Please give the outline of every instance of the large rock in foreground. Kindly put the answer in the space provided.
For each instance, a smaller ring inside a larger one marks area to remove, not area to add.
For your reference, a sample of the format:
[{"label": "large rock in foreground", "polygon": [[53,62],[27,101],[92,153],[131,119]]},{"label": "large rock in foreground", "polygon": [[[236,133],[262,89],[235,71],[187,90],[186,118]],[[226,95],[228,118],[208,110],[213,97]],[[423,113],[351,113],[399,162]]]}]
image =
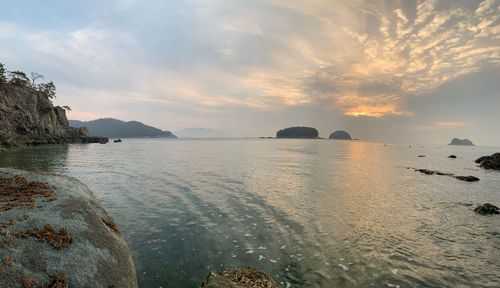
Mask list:
[{"label": "large rock in foreground", "polygon": [[329,139],[346,140],[352,140],[351,135],[345,131],[338,130],[340,131],[336,131],[330,134]]},{"label": "large rock in foreground", "polygon": [[313,139],[318,138],[319,134],[318,130],[314,128],[310,127],[290,127],[278,131],[276,137],[279,138],[287,138],[308,139]]},{"label": "large rock in foreground", "polygon": [[264,272],[256,268],[248,267],[242,268],[235,268],[226,270],[222,273],[210,272],[202,284],[200,288],[278,288],[278,286],[271,277]]},{"label": "large rock in foreground", "polygon": [[135,269],[128,247],[114,221],[97,201],[90,190],[78,180],[63,176],[33,173],[10,169],[0,169],[0,287],[138,287]]},{"label": "large rock in foreground", "polygon": [[480,167],[490,170],[500,170],[500,153],[494,153],[493,155],[489,156],[485,156],[481,157],[474,161],[479,164],[480,164]]},{"label": "large rock in foreground", "polygon": [[447,145],[451,145],[468,146],[475,146],[469,139],[465,139],[453,138],[451,142]]}]

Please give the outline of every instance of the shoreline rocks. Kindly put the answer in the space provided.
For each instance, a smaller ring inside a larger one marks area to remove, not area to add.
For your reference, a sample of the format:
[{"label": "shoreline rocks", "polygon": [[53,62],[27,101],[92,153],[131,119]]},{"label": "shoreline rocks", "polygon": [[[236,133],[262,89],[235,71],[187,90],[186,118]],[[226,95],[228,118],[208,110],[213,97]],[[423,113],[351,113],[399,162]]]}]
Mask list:
[{"label": "shoreline rocks", "polygon": [[[474,176],[459,176],[455,175],[452,173],[447,173],[439,171],[426,169],[415,169],[413,170],[427,175],[434,175],[447,176],[452,177],[459,180],[469,182],[475,182],[480,181],[480,179]],[[412,168],[408,167],[410,169],[414,169]]]},{"label": "shoreline rocks", "polygon": [[474,161],[479,164],[480,164],[480,168],[481,167],[488,170],[499,170],[500,172],[500,153],[495,153],[489,156],[483,156]]},{"label": "shoreline rocks", "polygon": [[138,287],[135,267],[126,243],[114,221],[97,201],[90,190],[81,182],[73,178],[47,173],[37,173],[1,168],[0,173],[0,248],[0,287]]},{"label": "shoreline rocks", "polygon": [[500,214],[500,209],[494,205],[493,205],[489,203],[484,203],[486,204],[481,205],[474,209],[474,213],[475,212],[482,215],[487,215]]}]

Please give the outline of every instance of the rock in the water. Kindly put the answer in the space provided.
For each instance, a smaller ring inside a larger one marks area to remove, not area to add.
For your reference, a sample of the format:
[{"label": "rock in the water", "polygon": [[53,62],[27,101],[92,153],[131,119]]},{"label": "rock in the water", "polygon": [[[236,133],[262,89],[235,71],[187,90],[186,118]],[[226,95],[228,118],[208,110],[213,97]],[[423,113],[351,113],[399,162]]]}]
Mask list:
[{"label": "rock in the water", "polygon": [[248,267],[241,268],[235,268],[226,270],[222,273],[210,272],[202,283],[201,288],[278,288],[278,286],[274,280],[268,275],[264,272],[256,268]]},{"label": "rock in the water", "polygon": [[318,138],[319,134],[317,129],[309,127],[289,127],[291,128],[286,128],[278,131],[277,134],[277,138],[284,138],[313,139]]},{"label": "rock in the water", "polygon": [[479,158],[474,162],[480,164],[480,167],[491,170],[500,170],[500,153],[494,153],[493,155],[489,156],[484,156]]},{"label": "rock in the water", "polygon": [[138,287],[134,264],[126,243],[114,221],[97,201],[90,190],[76,179],[47,173],[35,173],[9,169],[0,169],[0,259],[3,259],[4,267],[0,260],[0,287]]},{"label": "rock in the water", "polygon": [[477,214],[485,215],[500,214],[500,209],[494,205],[493,205],[489,203],[484,203],[486,204],[481,205],[474,209],[474,212],[479,213]]},{"label": "rock in the water", "polygon": [[480,179],[474,176],[454,176],[454,178],[464,181],[469,182],[476,182],[480,180]]},{"label": "rock in the water", "polygon": [[330,134],[329,139],[346,140],[352,140],[351,135],[345,131],[338,130]]},{"label": "rock in the water", "polygon": [[465,139],[453,138],[449,145],[453,145],[470,146],[475,146],[469,139]]},{"label": "rock in the water", "polygon": [[458,157],[455,155],[449,155],[448,158],[455,159]]}]

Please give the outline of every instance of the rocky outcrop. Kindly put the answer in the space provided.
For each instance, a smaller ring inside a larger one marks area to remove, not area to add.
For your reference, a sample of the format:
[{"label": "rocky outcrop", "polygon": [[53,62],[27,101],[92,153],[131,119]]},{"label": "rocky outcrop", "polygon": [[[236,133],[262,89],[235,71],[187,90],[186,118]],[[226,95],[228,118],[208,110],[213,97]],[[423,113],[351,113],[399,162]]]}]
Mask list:
[{"label": "rocky outcrop", "polygon": [[493,205],[489,203],[485,203],[485,204],[479,206],[474,209],[474,213],[475,212],[482,215],[487,215],[500,214],[500,209],[494,205]]},{"label": "rocky outcrop", "polygon": [[453,138],[449,145],[453,145],[468,146],[475,146],[469,139],[465,139]]},{"label": "rocky outcrop", "polygon": [[474,162],[480,164],[480,167],[490,170],[500,170],[500,153],[494,153],[493,155],[489,156],[484,156],[479,158]]},{"label": "rocky outcrop", "polygon": [[276,137],[279,138],[287,138],[306,139],[314,139],[318,138],[319,134],[317,129],[309,127],[290,127],[278,131]]},{"label": "rocky outcrop", "polygon": [[0,169],[0,287],[137,287],[136,272],[127,245],[114,221],[97,201],[90,190],[76,179],[51,174],[33,173],[10,169]]},{"label": "rocky outcrop", "polygon": [[345,131],[338,130],[340,131],[336,131],[330,134],[329,139],[346,140],[352,140],[351,135]]},{"label": "rocky outcrop", "polygon": [[0,145],[8,146],[27,145],[46,144],[69,143],[92,143],[107,142],[107,138],[97,137],[89,137],[89,131],[84,127],[76,129],[69,127],[65,109],[58,106],[54,107],[50,99],[42,93],[30,87],[7,84],[0,88]]},{"label": "rocky outcrop", "polygon": [[210,272],[202,284],[200,288],[278,288],[278,286],[274,280],[268,275],[264,272],[256,268],[248,267],[241,268],[235,268],[226,270],[222,273]]}]

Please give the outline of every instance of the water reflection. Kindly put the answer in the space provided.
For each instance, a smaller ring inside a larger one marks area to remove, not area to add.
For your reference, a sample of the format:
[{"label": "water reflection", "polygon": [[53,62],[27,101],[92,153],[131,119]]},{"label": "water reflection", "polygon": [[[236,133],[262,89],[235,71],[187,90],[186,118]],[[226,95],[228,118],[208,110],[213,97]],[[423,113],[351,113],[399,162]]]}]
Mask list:
[{"label": "water reflection", "polygon": [[50,172],[57,173],[63,173],[66,171],[68,154],[68,145],[53,145],[49,146],[39,146],[23,148],[17,148],[9,149],[1,153],[0,154],[0,167],[7,167],[32,171]]},{"label": "water reflection", "polygon": [[[470,207],[459,203],[500,202],[500,176],[477,169],[472,164],[476,157],[494,152],[479,147],[475,150],[452,147],[438,149],[434,147],[410,148],[406,145],[388,145],[350,141],[306,140],[192,140],[186,141],[128,140],[120,144],[55,146],[14,150],[0,153],[0,165],[33,170],[45,170],[77,177],[89,186],[119,223],[133,252],[141,287],[199,287],[200,281],[209,270],[235,266],[258,266],[269,272],[285,287],[288,283],[294,287],[357,287],[397,285],[404,287],[460,286],[482,287],[493,286],[499,279],[500,226],[497,218],[475,217]],[[431,177],[402,168],[406,166],[477,175],[482,180],[476,184],[463,183],[449,177]],[[458,161],[448,161],[448,154],[460,154]],[[417,158],[418,154],[426,154],[427,158]]]}]

